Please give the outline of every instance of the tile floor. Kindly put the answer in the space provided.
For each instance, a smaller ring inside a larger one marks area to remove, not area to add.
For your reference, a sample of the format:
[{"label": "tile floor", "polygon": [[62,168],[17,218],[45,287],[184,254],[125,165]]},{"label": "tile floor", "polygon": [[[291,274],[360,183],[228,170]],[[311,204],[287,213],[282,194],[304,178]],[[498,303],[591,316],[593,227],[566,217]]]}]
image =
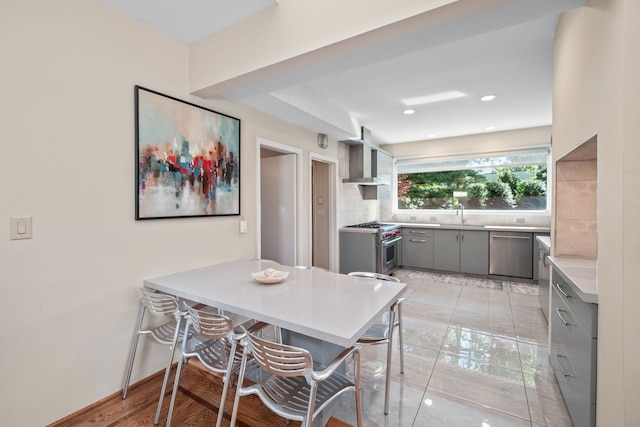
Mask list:
[{"label": "tile floor", "polygon": [[[481,427],[526,426],[533,427],[544,426],[563,427],[572,425],[559,389],[548,362],[547,326],[538,304],[537,290],[534,285],[434,274],[402,269],[393,274],[409,285],[404,304],[405,373],[401,376],[397,348],[394,353],[389,416],[383,416],[385,346],[367,347],[362,352],[362,392],[365,426],[476,426]],[[335,408],[334,416],[355,425],[353,396],[346,395],[339,408]]]}]

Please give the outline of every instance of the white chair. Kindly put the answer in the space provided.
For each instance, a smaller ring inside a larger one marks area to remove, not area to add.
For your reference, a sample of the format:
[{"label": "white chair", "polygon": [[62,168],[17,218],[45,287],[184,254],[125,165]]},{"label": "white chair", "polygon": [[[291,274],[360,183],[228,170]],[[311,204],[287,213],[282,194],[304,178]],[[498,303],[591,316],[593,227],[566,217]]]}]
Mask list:
[{"label": "white chair", "polygon": [[[122,395],[122,399],[126,399],[136,353],[140,335],[146,334],[150,335],[158,342],[169,346],[169,355],[167,365],[156,411],[155,423],[157,425],[170,372],[176,345],[184,338],[184,330],[180,327],[184,315],[186,311],[181,310],[179,301],[173,296],[140,288],[141,300],[141,306],[139,314],[135,333],[132,344],[128,366],[125,376]],[[143,329],[144,318],[147,312],[157,317],[163,317],[167,319],[157,326],[151,326]]]},{"label": "white chair", "polygon": [[[182,342],[182,348],[178,364],[166,425],[170,427],[181,374],[184,365],[194,356],[210,371],[223,374],[223,389],[220,401],[216,425],[220,427],[223,418],[224,408],[232,373],[240,366],[241,353],[236,350],[239,339],[243,337],[245,333],[242,329],[236,335],[231,319],[224,315],[197,309],[187,305],[187,311],[184,331],[193,330],[194,334]],[[256,321],[249,330],[255,331],[267,325]]]},{"label": "white chair", "polygon": [[[279,343],[267,341],[249,332],[243,340],[243,353],[230,426],[235,427],[240,397],[255,393],[265,405],[276,414],[289,420],[300,421],[303,427],[311,427],[314,419],[324,408],[345,392],[350,390],[355,392],[357,419],[357,426],[362,427],[362,407],[360,395],[360,356],[358,347],[346,348],[325,368],[315,371],[312,356],[307,350]],[[251,355],[256,363],[269,375],[265,378],[261,378],[251,385],[243,386],[248,360]],[[339,370],[351,357],[354,361],[353,380]]]},{"label": "white chair", "polygon": [[[402,324],[402,302],[407,299],[404,297],[399,297],[390,307],[388,314],[388,322],[384,323],[377,323],[368,328],[363,335],[357,342],[360,345],[378,345],[387,344],[387,350],[384,415],[387,415],[389,411],[389,393],[391,373],[393,341],[393,331],[397,326],[398,330],[400,361],[400,373],[404,373],[403,331]],[[365,277],[377,280],[381,280],[399,282],[397,278],[379,273],[367,272],[352,272],[348,274],[354,276]]]}]

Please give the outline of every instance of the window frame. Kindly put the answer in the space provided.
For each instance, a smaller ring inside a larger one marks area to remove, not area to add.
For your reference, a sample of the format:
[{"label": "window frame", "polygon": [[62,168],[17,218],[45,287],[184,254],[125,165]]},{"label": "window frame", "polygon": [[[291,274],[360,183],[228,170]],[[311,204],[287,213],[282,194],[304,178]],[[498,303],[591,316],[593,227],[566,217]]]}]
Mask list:
[{"label": "window frame", "polygon": [[[476,158],[508,157],[532,153],[541,153],[546,150],[547,179],[546,192],[546,205],[545,209],[533,209],[529,210],[521,209],[465,209],[470,215],[477,214],[524,215],[548,215],[551,213],[552,193],[552,167],[551,144],[545,144],[543,145],[533,146],[517,149],[507,149],[488,152],[484,151],[459,153],[460,154],[424,156],[413,156],[394,159],[392,182],[393,187],[392,192],[393,201],[392,212],[395,214],[426,213],[455,213],[457,209],[402,209],[398,207],[398,166],[405,164],[435,163],[449,162],[459,160],[468,160]],[[474,169],[469,167],[461,167],[458,169],[451,168],[434,170],[428,172]],[[507,166],[495,165],[489,167],[509,167]],[[520,163],[513,166],[522,166]]]}]

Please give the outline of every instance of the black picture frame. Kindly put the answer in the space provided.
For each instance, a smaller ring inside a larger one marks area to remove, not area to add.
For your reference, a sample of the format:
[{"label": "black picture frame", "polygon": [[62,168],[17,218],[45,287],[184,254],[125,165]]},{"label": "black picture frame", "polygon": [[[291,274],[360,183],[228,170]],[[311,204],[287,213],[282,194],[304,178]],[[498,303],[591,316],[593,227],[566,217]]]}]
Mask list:
[{"label": "black picture frame", "polygon": [[135,220],[240,215],[240,119],[136,85],[134,90],[135,106],[135,165],[136,169]]}]

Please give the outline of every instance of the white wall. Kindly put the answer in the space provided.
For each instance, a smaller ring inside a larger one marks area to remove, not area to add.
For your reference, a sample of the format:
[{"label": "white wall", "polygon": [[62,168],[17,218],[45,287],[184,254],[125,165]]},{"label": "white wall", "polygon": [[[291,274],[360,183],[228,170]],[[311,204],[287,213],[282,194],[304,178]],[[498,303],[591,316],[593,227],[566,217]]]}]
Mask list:
[{"label": "white wall", "polygon": [[[188,48],[97,0],[63,0],[55,2],[32,0],[9,0],[0,2],[0,49],[3,53],[0,105],[3,163],[0,173],[4,187],[0,213],[0,289],[2,293],[0,372],[0,424],[10,426],[43,426],[117,391],[121,386],[137,311],[137,290],[143,279],[216,262],[256,256],[256,219],[255,190],[256,140],[257,136],[302,148],[306,159],[312,150],[334,158],[338,154],[334,143],[325,150],[318,149],[315,134],[222,99],[208,102],[188,95]],[[237,217],[134,221],[134,110],[133,87],[137,84],[241,118],[241,209],[249,224],[249,233],[239,234]],[[33,216],[33,240],[16,241],[9,240],[9,217]],[[150,351],[160,347],[142,345],[139,360],[146,365],[134,372],[134,381],[160,369],[165,359]],[[303,196],[308,198],[309,170],[304,170]],[[309,213],[304,211],[302,229],[307,230]]]},{"label": "white wall", "polygon": [[338,147],[339,174],[338,193],[339,206],[338,217],[338,227],[349,225],[375,221],[379,220],[380,210],[380,202],[376,199],[363,199],[360,186],[352,183],[343,183],[343,179],[349,178],[349,145],[339,142]]},{"label": "white wall", "polygon": [[586,7],[564,14],[558,24],[555,40],[553,157],[557,159],[597,133],[598,143],[598,288],[599,308],[598,331],[597,424],[603,426],[640,426],[640,366],[637,362],[640,346],[638,338],[640,292],[638,255],[640,251],[640,227],[637,218],[640,207],[640,200],[637,196],[637,169],[640,162],[640,125],[637,118],[640,113],[640,87],[637,76],[640,69],[640,54],[638,44],[640,29],[636,22],[640,16],[640,3],[635,0],[590,0]]}]

